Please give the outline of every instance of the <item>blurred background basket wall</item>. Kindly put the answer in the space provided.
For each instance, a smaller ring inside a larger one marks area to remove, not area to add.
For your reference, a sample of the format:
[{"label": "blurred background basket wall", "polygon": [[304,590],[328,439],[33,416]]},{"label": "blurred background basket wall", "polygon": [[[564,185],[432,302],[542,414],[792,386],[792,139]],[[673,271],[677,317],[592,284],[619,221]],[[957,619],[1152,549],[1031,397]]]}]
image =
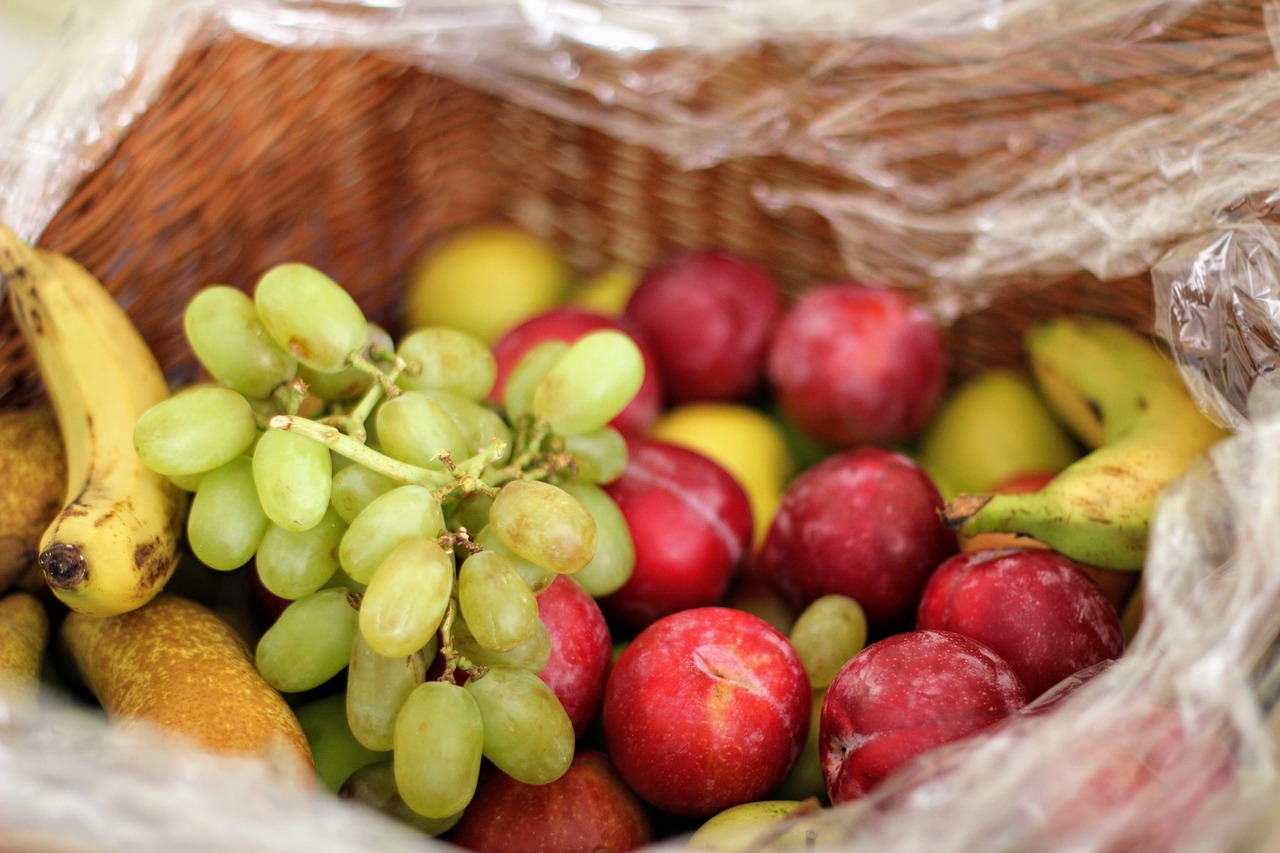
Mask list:
[{"label": "blurred background basket wall", "polygon": [[[175,376],[191,367],[176,317],[193,288],[220,280],[244,285],[274,261],[302,259],[323,267],[358,294],[373,315],[394,328],[399,288],[416,256],[449,230],[487,219],[510,219],[554,241],[584,274],[614,263],[647,264],[678,247],[719,244],[764,261],[792,294],[817,281],[849,277],[916,288],[948,323],[956,376],[1021,358],[1018,334],[1031,318],[1062,310],[1091,310],[1152,329],[1149,265],[1167,248],[1252,202],[1253,186],[1217,174],[1214,158],[1230,155],[1210,115],[1247,100],[1254,115],[1236,112],[1236,137],[1271,114],[1248,90],[1275,67],[1262,2],[1009,3],[994,22],[988,4],[907,2],[890,11],[868,0],[851,34],[834,37],[838,4],[819,4],[784,28],[777,3],[735,4],[718,11],[671,4],[618,4],[611,22],[607,3],[239,3],[136,0],[138,11],[109,14],[96,5],[77,10],[55,58],[31,82],[45,101],[30,112],[12,104],[0,129],[10,130],[8,150],[0,149],[0,179],[18,187],[0,216],[87,264],[125,304]],[[13,401],[29,396],[32,372],[9,326],[2,326],[1,376]],[[32,199],[35,144],[61,153],[63,165]],[[68,66],[115,68],[92,93]],[[58,112],[62,105],[95,106],[93,119]],[[119,65],[122,44],[138,48],[132,65]],[[1167,160],[1180,150],[1200,171]],[[73,121],[50,139],[50,124]]]}]

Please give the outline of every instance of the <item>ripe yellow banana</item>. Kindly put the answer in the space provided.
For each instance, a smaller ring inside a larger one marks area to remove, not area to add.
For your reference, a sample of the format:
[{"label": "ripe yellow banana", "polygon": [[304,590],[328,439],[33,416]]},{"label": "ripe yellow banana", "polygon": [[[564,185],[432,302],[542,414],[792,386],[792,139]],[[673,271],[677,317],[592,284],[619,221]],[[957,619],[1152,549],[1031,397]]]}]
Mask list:
[{"label": "ripe yellow banana", "polygon": [[1031,371],[1051,407],[1094,449],[1066,468],[1037,493],[957,496],[945,506],[943,519],[966,537],[987,531],[1027,535],[1079,562],[1110,569],[1139,570],[1145,560],[1150,523],[1162,490],[1227,433],[1202,413],[1173,365],[1148,339],[1115,321],[1076,315],[1047,321],[1030,329],[1025,340]]},{"label": "ripe yellow banana", "polygon": [[169,580],[178,561],[187,496],[165,477],[149,470],[138,458],[132,441],[135,422],[144,411],[170,395],[166,380],[156,358],[124,310],[89,271],[63,254],[28,246],[9,229],[0,224],[0,276],[7,286],[10,305],[57,415],[66,455],[67,502],[41,538],[38,563],[51,589],[70,609],[92,616],[115,615],[133,610],[149,601]]}]

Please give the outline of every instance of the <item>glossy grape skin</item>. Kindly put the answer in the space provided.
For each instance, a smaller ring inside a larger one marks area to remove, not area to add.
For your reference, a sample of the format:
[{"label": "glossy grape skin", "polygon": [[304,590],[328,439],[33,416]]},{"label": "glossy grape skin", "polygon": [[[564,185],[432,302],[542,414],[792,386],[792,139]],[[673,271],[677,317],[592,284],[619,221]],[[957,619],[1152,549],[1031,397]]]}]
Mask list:
[{"label": "glossy grape skin", "polygon": [[513,778],[528,784],[548,784],[563,775],[572,761],[576,740],[571,720],[550,687],[535,674],[523,669],[495,666],[487,669],[482,676],[469,678],[464,687],[475,699],[483,720],[483,753],[493,764]]},{"label": "glossy grape skin", "polygon": [[448,607],[454,586],[454,560],[432,538],[414,537],[402,541],[389,552],[374,572],[363,595],[359,617],[360,633],[374,651],[388,657],[403,657],[422,649],[436,633]]},{"label": "glossy grape skin", "polygon": [[376,498],[399,485],[397,481],[370,468],[357,464],[349,464],[334,472],[330,500],[334,509],[343,521],[350,524],[369,503]]},{"label": "glossy grape skin", "polygon": [[377,751],[390,751],[393,746],[395,718],[410,692],[425,681],[426,663],[421,649],[405,656],[393,657],[382,655],[371,648],[358,631],[352,644],[347,673],[345,700],[347,721],[353,735],[366,748]]},{"label": "glossy grape skin", "polygon": [[304,531],[291,531],[274,524],[269,524],[259,543],[255,561],[260,580],[271,593],[286,599],[295,600],[322,588],[333,578],[339,567],[337,548],[348,526],[331,507],[317,524]]},{"label": "glossy grape skin", "polygon": [[259,278],[254,289],[254,302],[264,327],[274,340],[300,363],[316,370],[335,372],[345,367],[351,354],[363,349],[368,337],[368,323],[359,306],[346,290],[318,269],[301,263],[287,262],[271,268]]},{"label": "glossy grape skin", "polygon": [[352,643],[358,628],[358,613],[350,592],[340,588],[325,588],[290,603],[259,639],[255,652],[256,665],[263,678],[276,689],[285,693],[301,692],[318,687],[337,675],[348,665]]},{"label": "glossy grape skin", "polygon": [[799,655],[814,689],[819,690],[828,687],[841,667],[865,646],[868,634],[866,615],[857,601],[847,596],[833,593],[816,598],[799,613],[789,633],[789,640]]},{"label": "glossy grape skin", "polygon": [[152,406],[139,417],[134,428],[134,445],[140,460],[152,470],[168,476],[194,475],[209,471],[234,459],[247,451],[257,437],[257,421],[247,400],[235,390],[215,385],[200,385],[180,392]]},{"label": "glossy grape skin", "polygon": [[571,482],[561,487],[588,509],[594,520],[597,533],[595,553],[589,563],[573,575],[573,579],[583,586],[592,597],[601,597],[617,591],[629,580],[634,570],[636,557],[633,539],[626,519],[616,502],[599,486],[590,482]]},{"label": "glossy grape skin", "polygon": [[474,794],[478,781],[484,743],[482,718],[478,704],[464,687],[441,681],[428,681],[413,690],[406,699],[397,717],[394,730],[392,757],[396,787],[407,806],[425,817],[440,819],[449,817],[463,811]]},{"label": "glossy grape skin", "polygon": [[490,526],[505,545],[516,553],[536,564],[561,574],[576,572],[588,564],[594,555],[596,546],[596,531],[594,519],[588,509],[561,488],[542,481],[518,479],[505,484],[495,498],[490,511]]},{"label": "glossy grape skin", "polygon": [[271,428],[267,430],[258,441],[253,454],[254,479],[263,509],[272,522],[288,530],[303,531],[319,523],[329,508],[332,483],[332,462],[330,450],[323,444],[291,430]]},{"label": "glossy grape skin", "polygon": [[490,651],[509,651],[533,636],[538,618],[538,610],[535,595],[506,558],[495,551],[485,550],[467,557],[458,571],[458,599],[460,609],[477,642]]},{"label": "glossy grape skin", "polygon": [[537,384],[530,400],[530,413],[546,420],[558,434],[579,435],[603,428],[628,405],[639,390],[644,378],[645,365],[640,349],[630,336],[620,331],[607,329],[588,333],[575,341],[550,365]]},{"label": "glossy grape skin", "polygon": [[422,537],[433,538],[440,535],[445,529],[443,509],[430,490],[415,483],[398,486],[374,499],[350,524],[339,546],[339,560],[345,573],[362,584],[368,584],[375,571],[392,549],[407,539]]},{"label": "glossy grape skin", "polygon": [[397,352],[405,361],[413,363],[415,369],[403,372],[396,383],[407,390],[442,390],[471,401],[482,401],[492,390],[497,374],[496,361],[488,345],[478,337],[458,329],[442,326],[429,326],[414,330],[400,341]]},{"label": "glossy grape skin", "polygon": [[375,416],[377,435],[382,451],[395,459],[425,468],[444,469],[440,454],[447,453],[457,462],[471,455],[467,441],[462,431],[443,406],[425,392],[409,391],[387,400],[378,406]]},{"label": "glossy grape skin", "polygon": [[217,381],[250,398],[265,399],[278,387],[292,379],[297,373],[297,360],[283,349],[267,332],[259,317],[253,299],[240,289],[224,284],[215,284],[200,289],[188,303],[183,315],[183,326],[186,338],[199,362]]},{"label": "glossy grape skin", "polygon": [[191,502],[187,520],[187,540],[193,554],[206,566],[223,571],[237,569],[252,559],[270,523],[258,499],[253,477],[251,459],[241,456],[205,474]]}]

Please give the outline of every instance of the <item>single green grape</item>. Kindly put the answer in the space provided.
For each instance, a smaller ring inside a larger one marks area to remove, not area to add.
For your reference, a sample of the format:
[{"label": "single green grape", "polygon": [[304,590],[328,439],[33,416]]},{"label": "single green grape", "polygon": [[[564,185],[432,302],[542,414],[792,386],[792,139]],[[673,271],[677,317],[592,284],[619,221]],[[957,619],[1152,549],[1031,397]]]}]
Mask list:
[{"label": "single green grape", "polygon": [[397,481],[379,472],[360,464],[349,464],[334,472],[331,490],[331,504],[340,517],[349,525],[373,499],[400,485]]},{"label": "single green grape", "polygon": [[255,563],[261,583],[273,594],[286,599],[295,600],[322,588],[333,578],[339,567],[337,548],[348,526],[331,506],[318,523],[305,531],[291,531],[270,522],[258,546]]},{"label": "single green grape", "polygon": [[449,605],[453,591],[455,574],[453,558],[433,538],[413,537],[398,543],[379,564],[370,579],[362,599],[359,617],[360,633],[377,653],[390,657],[400,657],[421,649],[436,633]]},{"label": "single green grape", "polygon": [[574,457],[577,469],[577,480],[606,485],[617,479],[625,470],[629,456],[625,438],[616,428],[606,426],[599,429],[576,435],[563,436],[566,451]]},{"label": "single green grape", "polygon": [[392,750],[395,719],[410,692],[425,681],[427,661],[422,649],[405,656],[390,657],[377,653],[358,631],[352,645],[347,672],[345,699],[347,721],[352,733],[361,744],[370,750],[387,751]]},{"label": "single green grape", "polygon": [[569,343],[556,339],[542,340],[528,349],[515,363],[509,373],[502,394],[502,402],[507,418],[513,422],[530,413],[535,390],[552,365],[569,349]]},{"label": "single green grape", "polygon": [[348,664],[353,641],[358,629],[358,611],[352,593],[342,588],[325,588],[290,603],[260,637],[255,650],[255,660],[258,671],[271,686],[284,693],[297,693],[318,687],[340,673]]},{"label": "single green grape", "polygon": [[295,714],[311,749],[318,780],[327,791],[338,792],[349,777],[360,768],[374,762],[389,760],[389,751],[372,751],[358,742],[348,727],[344,695],[339,692],[309,700],[295,708]]},{"label": "single green grape", "polygon": [[554,431],[562,435],[579,435],[603,428],[626,407],[636,395],[644,378],[644,359],[635,341],[625,333],[611,328],[587,333],[579,338],[551,365],[535,387],[530,403],[530,412],[535,416],[546,420]]},{"label": "single green grape", "polygon": [[574,574],[574,578],[591,596],[599,598],[617,591],[631,578],[635,565],[635,548],[629,525],[621,510],[611,496],[599,486],[587,481],[575,481],[562,485],[563,489],[586,507],[593,517],[597,531],[595,553],[586,566]]},{"label": "single green grape", "polygon": [[802,662],[814,689],[823,689],[829,686],[837,673],[845,663],[864,648],[868,634],[868,624],[864,610],[856,600],[846,595],[832,593],[819,597],[806,606],[798,615],[789,633],[789,638]]},{"label": "single green grape", "polygon": [[514,648],[503,652],[496,652],[486,649],[477,642],[463,617],[457,616],[452,625],[452,642],[457,651],[473,664],[486,667],[493,666],[507,666],[526,670],[536,674],[541,673],[549,662],[551,652],[550,635],[544,623],[539,618],[532,636]]},{"label": "single green grape", "polygon": [[443,511],[439,502],[429,488],[415,484],[404,484],[396,487],[372,500],[351,522],[339,545],[339,561],[345,573],[362,584],[368,584],[381,563],[396,546],[408,539],[438,537],[445,529]]},{"label": "single green grape", "polygon": [[462,818],[463,812],[441,818],[428,818],[416,813],[406,805],[396,786],[393,758],[388,758],[359,767],[354,771],[338,790],[339,798],[369,807],[430,837],[437,837],[452,829]]},{"label": "single green grape", "polygon": [[504,484],[492,503],[489,523],[500,540],[514,552],[536,564],[561,574],[577,572],[588,564],[595,554],[597,534],[594,518],[583,504],[560,487],[539,480],[517,479]]},{"label": "single green grape", "polygon": [[474,402],[483,401],[494,387],[497,374],[496,360],[489,346],[481,339],[465,331],[445,326],[429,326],[414,330],[400,341],[396,352],[415,367],[402,373],[397,382],[405,390],[442,390]]},{"label": "single green grape", "polygon": [[150,469],[166,476],[185,476],[210,471],[246,452],[257,436],[257,421],[247,400],[237,391],[217,385],[200,385],[180,392],[150,407],[136,420],[133,436],[134,446],[140,460]]},{"label": "single green grape", "polygon": [[[325,371],[316,369],[301,363],[296,374],[307,384],[309,393],[323,400],[337,402],[355,399],[368,392],[376,380],[368,370],[356,365],[350,365],[336,371]],[[368,337],[360,352],[368,359],[375,348],[391,351],[394,343],[388,332],[380,326],[370,323],[368,327]]]},{"label": "single green grape", "polygon": [[228,571],[241,567],[252,559],[270,523],[259,501],[254,483],[252,461],[247,457],[241,456],[205,474],[191,502],[187,519],[187,540],[192,552],[204,565],[217,570]]},{"label": "single green grape", "polygon": [[408,391],[382,402],[375,411],[376,431],[382,451],[395,459],[417,466],[436,469],[445,468],[439,454],[446,452],[457,462],[469,457],[471,452],[462,431],[442,406],[424,392]]},{"label": "single green grape", "polygon": [[445,391],[429,390],[419,392],[431,398],[446,412],[460,431],[471,455],[488,449],[496,440],[504,445],[504,453],[489,464],[500,465],[509,460],[512,450],[512,431],[510,426],[500,414],[488,405],[471,401]]},{"label": "single green grape", "polygon": [[319,371],[336,372],[347,366],[349,356],[363,348],[368,338],[368,323],[358,304],[344,288],[320,270],[302,263],[288,262],[272,267],[258,279],[254,289],[253,299],[262,323],[270,336],[302,365]]},{"label": "single green grape", "polygon": [[287,352],[268,334],[259,317],[253,299],[244,291],[226,284],[215,284],[200,289],[189,301],[183,314],[183,326],[186,338],[198,360],[213,378],[251,399],[267,399],[276,388],[293,379],[297,371],[297,360]]},{"label": "single green grape", "polygon": [[484,745],[483,724],[479,707],[469,691],[458,685],[440,681],[427,681],[414,689],[405,700],[395,721],[392,756],[396,787],[406,805],[415,812],[429,818],[444,819],[463,811],[473,798],[477,786]]},{"label": "single green grape", "polygon": [[490,651],[508,651],[532,637],[540,617],[535,595],[508,560],[499,553],[491,550],[484,550],[468,556],[458,570],[458,598],[459,608],[477,642]]},{"label": "single green grape", "polygon": [[551,688],[535,674],[520,668],[493,666],[486,669],[482,675],[469,678],[464,686],[478,706],[483,724],[483,755],[502,771],[518,781],[536,785],[547,784],[561,777],[569,767],[574,755],[576,740],[571,720]]},{"label": "single green grape", "polygon": [[332,464],[331,453],[326,445],[290,430],[270,428],[258,440],[252,457],[254,479],[263,509],[272,522],[288,530],[303,531],[319,523],[327,511],[330,503],[332,480]]},{"label": "single green grape", "polygon": [[557,578],[557,573],[533,562],[519,555],[503,543],[493,527],[487,524],[471,538],[483,548],[500,554],[505,557],[535,595],[547,588]]}]

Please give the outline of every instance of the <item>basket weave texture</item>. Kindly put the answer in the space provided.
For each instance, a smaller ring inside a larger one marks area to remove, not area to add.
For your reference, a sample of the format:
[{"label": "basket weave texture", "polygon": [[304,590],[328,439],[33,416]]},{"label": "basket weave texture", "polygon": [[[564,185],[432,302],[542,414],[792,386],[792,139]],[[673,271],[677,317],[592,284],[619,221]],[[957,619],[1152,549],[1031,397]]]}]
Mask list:
[{"label": "basket weave texture", "polygon": [[[851,274],[830,221],[805,208],[765,209],[755,194],[761,180],[838,191],[868,188],[837,168],[778,156],[736,156],[704,169],[681,168],[652,148],[530,108],[401,60],[354,47],[292,50],[221,31],[193,46],[179,62],[161,96],[135,121],[113,154],[84,179],[42,234],[40,244],[68,253],[97,274],[131,314],[175,382],[190,379],[196,366],[181,333],[181,308],[197,287],[219,281],[247,288],[271,264],[296,259],[319,266],[352,291],[370,317],[397,333],[400,295],[413,263],[435,240],[461,227],[491,220],[511,220],[553,241],[582,273],[616,263],[644,266],[681,247],[717,244],[767,264],[788,293]],[[953,109],[870,114],[858,131],[873,139],[902,141],[906,169],[922,186],[983,162],[985,173],[1033,170],[1079,141],[1085,115],[1114,112],[1118,123],[1140,98],[1149,111],[1154,92],[1170,111],[1193,91],[1210,93],[1272,61],[1259,2],[1210,3],[1194,17],[1163,24],[1160,47],[1169,64],[1158,85],[1113,67],[1086,89],[1051,55],[1034,60],[1043,80],[1006,79],[1003,93],[990,81],[960,81]],[[1032,319],[1064,311],[1093,311],[1151,330],[1151,282],[1146,273],[1105,282],[1084,272],[1004,283],[985,308],[960,317],[947,330],[954,377],[1022,361],[1020,333]],[[709,112],[770,81],[802,84],[811,111],[836,110],[839,93],[862,77],[928,65],[935,57],[899,44],[842,66],[836,45],[765,48],[708,75],[681,107]],[[8,315],[0,319],[0,391],[6,404],[22,403],[38,393],[38,381]],[[1011,122],[1020,122],[1035,146],[1017,153],[999,149]],[[1232,46],[1223,62],[1207,63],[1191,48],[1215,40]],[[608,54],[583,52],[574,61],[607,75]],[[800,80],[825,52],[823,77]],[[921,144],[958,135],[961,144]],[[645,63],[680,62],[660,53]],[[925,240],[921,253],[947,251]]]}]

